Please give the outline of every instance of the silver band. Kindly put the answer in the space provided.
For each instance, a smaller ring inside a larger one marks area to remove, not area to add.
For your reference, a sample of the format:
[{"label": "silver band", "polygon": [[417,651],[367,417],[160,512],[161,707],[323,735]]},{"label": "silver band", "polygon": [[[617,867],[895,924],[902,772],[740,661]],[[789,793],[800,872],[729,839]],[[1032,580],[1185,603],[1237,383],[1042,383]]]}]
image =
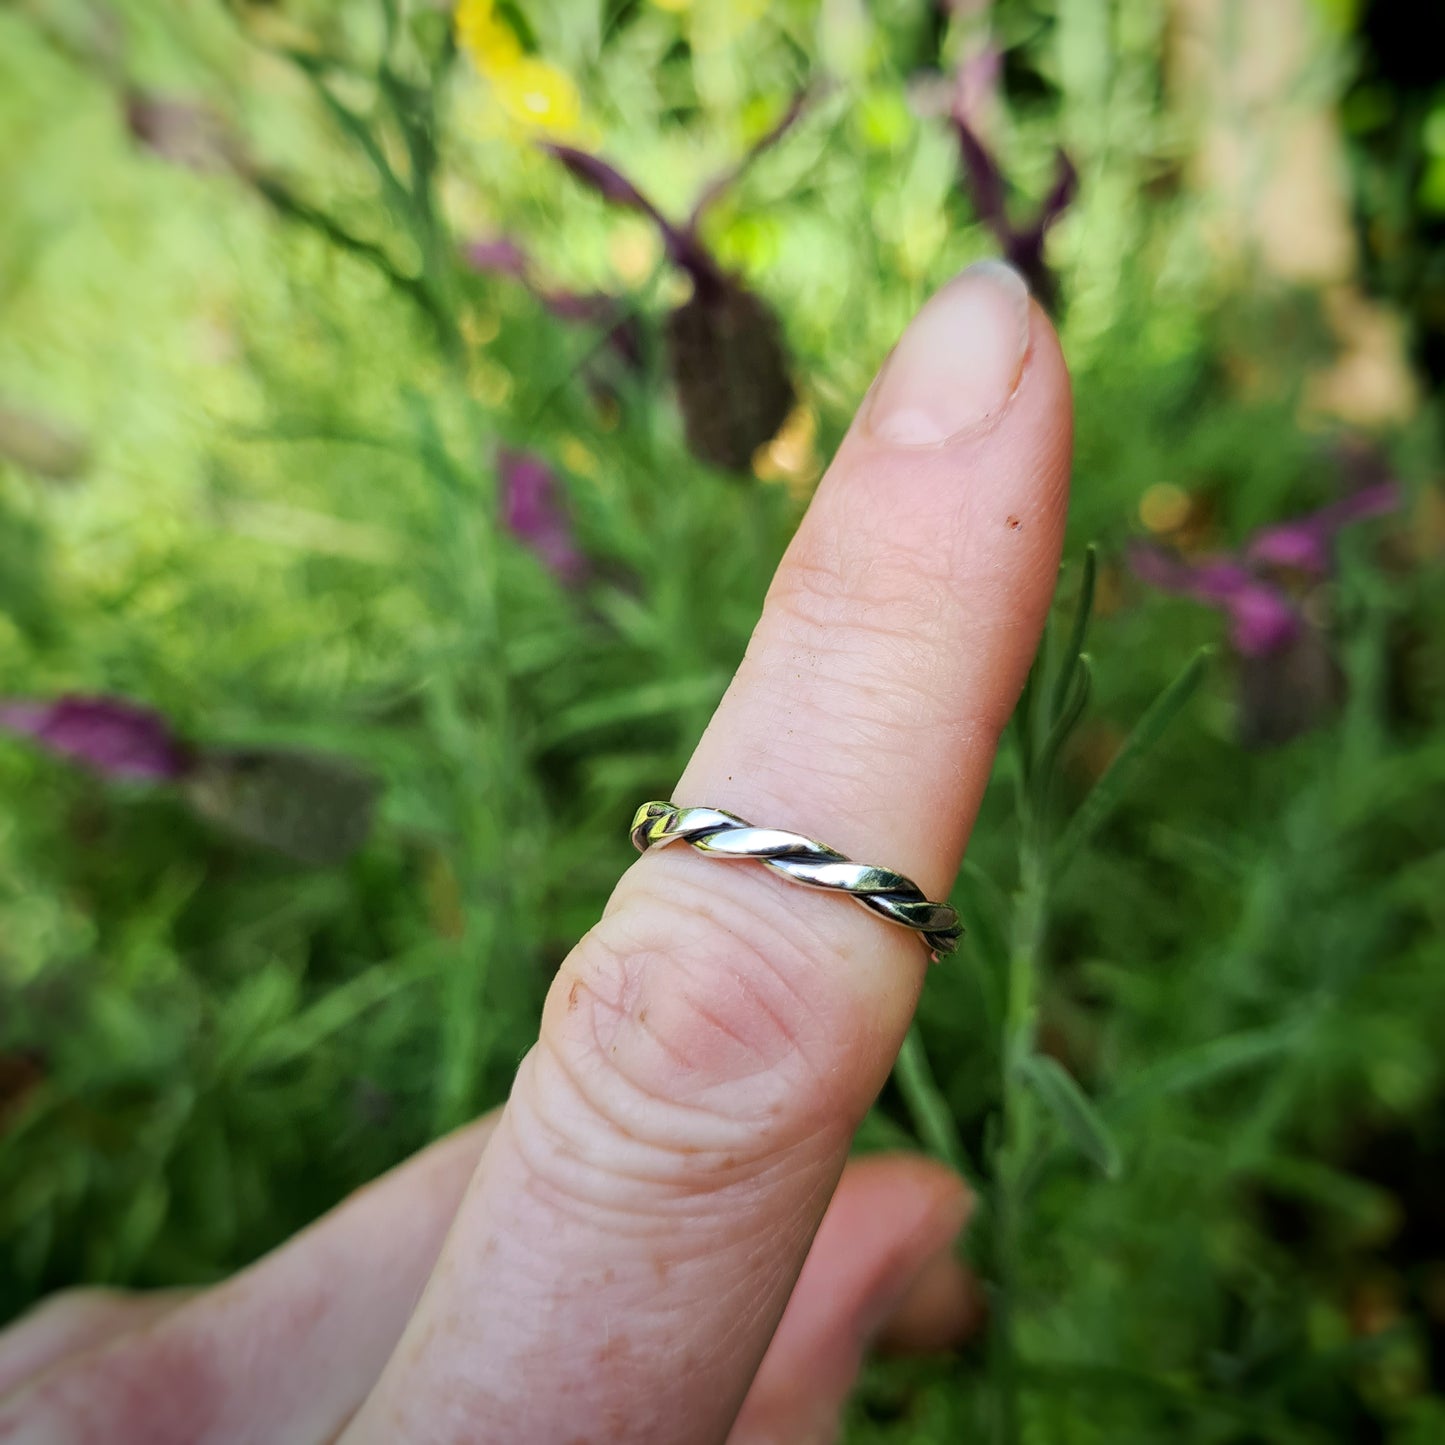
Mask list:
[{"label": "silver band", "polygon": [[854,862],[837,851],[804,836],[782,830],[755,827],[732,813],[706,807],[681,808],[665,802],[649,802],[640,807],[632,820],[631,837],[639,852],[681,839],[697,851],[711,856],[755,859],[791,881],[811,887],[842,892],[886,920],[919,932],[927,944],[934,961],[955,951],[963,930],[955,908],[945,903],[932,902],[910,879],[889,869]]}]

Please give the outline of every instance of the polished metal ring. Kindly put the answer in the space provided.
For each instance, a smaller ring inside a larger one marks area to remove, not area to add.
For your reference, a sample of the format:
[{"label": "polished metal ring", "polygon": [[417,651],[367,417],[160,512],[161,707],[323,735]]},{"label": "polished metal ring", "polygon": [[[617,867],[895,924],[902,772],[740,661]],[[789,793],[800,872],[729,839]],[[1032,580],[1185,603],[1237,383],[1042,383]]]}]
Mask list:
[{"label": "polished metal ring", "polygon": [[707,807],[679,807],[663,802],[650,802],[637,809],[630,834],[639,852],[681,839],[708,856],[755,859],[792,882],[815,888],[843,892],[883,919],[921,933],[934,961],[955,951],[963,929],[953,906],[931,901],[910,879],[889,869],[855,862],[837,851],[801,835],[777,829],[756,827],[731,813]]}]

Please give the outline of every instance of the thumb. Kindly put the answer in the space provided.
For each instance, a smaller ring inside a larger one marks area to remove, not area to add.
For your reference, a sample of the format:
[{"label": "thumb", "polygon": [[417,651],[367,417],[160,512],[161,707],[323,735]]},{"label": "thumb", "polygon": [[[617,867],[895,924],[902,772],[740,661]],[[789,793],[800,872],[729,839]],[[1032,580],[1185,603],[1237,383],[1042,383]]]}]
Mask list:
[{"label": "thumb", "polygon": [[962,1181],[944,1167],[915,1155],[860,1157],[847,1165],[795,1288],[728,1441],[730,1445],[824,1445],[836,1437],[839,1416],[870,1344],[904,1335],[914,1349],[940,1349],[960,1342],[981,1325],[985,1308],[977,1282],[953,1256],[953,1247],[974,1203]]},{"label": "thumb", "polygon": [[[524,1060],[485,1163],[464,1201],[420,1307],[348,1440],[451,1442],[491,1439],[707,1442],[725,1438],[772,1336],[841,1171],[855,1126],[884,1082],[907,1029],[928,964],[920,940],[838,897],[797,887],[754,862],[712,860],[684,846],[651,850],[626,874],[601,921],[567,958],[547,998],[538,1045]],[[1067,376],[1052,328],[1011,268],[988,262],[960,275],[924,306],[885,365],[783,560],[743,663],[675,791],[679,804],[719,808],[909,875],[934,900],[948,894],[998,743],[1026,675],[1054,588],[1063,533],[1071,430]]]}]

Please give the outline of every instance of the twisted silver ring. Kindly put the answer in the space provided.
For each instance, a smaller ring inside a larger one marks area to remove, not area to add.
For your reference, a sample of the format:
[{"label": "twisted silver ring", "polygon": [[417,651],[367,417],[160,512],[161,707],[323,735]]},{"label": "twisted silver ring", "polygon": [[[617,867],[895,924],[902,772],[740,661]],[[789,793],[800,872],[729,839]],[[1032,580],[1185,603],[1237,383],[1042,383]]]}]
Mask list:
[{"label": "twisted silver ring", "polygon": [[934,961],[955,951],[963,929],[953,906],[931,901],[910,879],[889,869],[855,862],[830,847],[789,831],[756,827],[729,812],[706,807],[679,807],[663,802],[650,802],[637,809],[630,834],[639,852],[681,839],[700,853],[718,857],[755,859],[789,880],[810,887],[842,892],[883,919],[921,933]]}]

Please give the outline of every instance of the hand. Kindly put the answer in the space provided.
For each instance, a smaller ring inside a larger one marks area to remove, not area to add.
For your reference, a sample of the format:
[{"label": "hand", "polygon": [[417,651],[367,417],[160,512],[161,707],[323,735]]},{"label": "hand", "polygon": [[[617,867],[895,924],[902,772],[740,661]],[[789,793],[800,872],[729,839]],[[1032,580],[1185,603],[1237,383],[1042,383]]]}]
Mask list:
[{"label": "hand", "polygon": [[[432,1147],[233,1280],[200,1294],[131,1300],[82,1295],[41,1310],[0,1339],[0,1434],[7,1445],[323,1445],[461,1445],[479,1441],[810,1442],[829,1439],[865,1344],[886,1323],[923,1344],[957,1333],[978,1312],[968,1279],[947,1252],[969,1209],[963,1183],[929,1161],[901,1156],[845,1161],[853,1131],[889,1074],[928,966],[920,940],[840,898],[794,887],[756,865],[703,859],[681,845],[647,854],[622,878],[602,919],[562,965],[506,1108]],[[1060,560],[1070,447],[1068,380],[1052,329],[1011,271],[991,263],[966,272],[927,303],[878,377],[778,572],[746,657],[675,791],[679,802],[720,807],[908,873],[934,898],[947,896],[1007,718],[1036,648]]]}]

